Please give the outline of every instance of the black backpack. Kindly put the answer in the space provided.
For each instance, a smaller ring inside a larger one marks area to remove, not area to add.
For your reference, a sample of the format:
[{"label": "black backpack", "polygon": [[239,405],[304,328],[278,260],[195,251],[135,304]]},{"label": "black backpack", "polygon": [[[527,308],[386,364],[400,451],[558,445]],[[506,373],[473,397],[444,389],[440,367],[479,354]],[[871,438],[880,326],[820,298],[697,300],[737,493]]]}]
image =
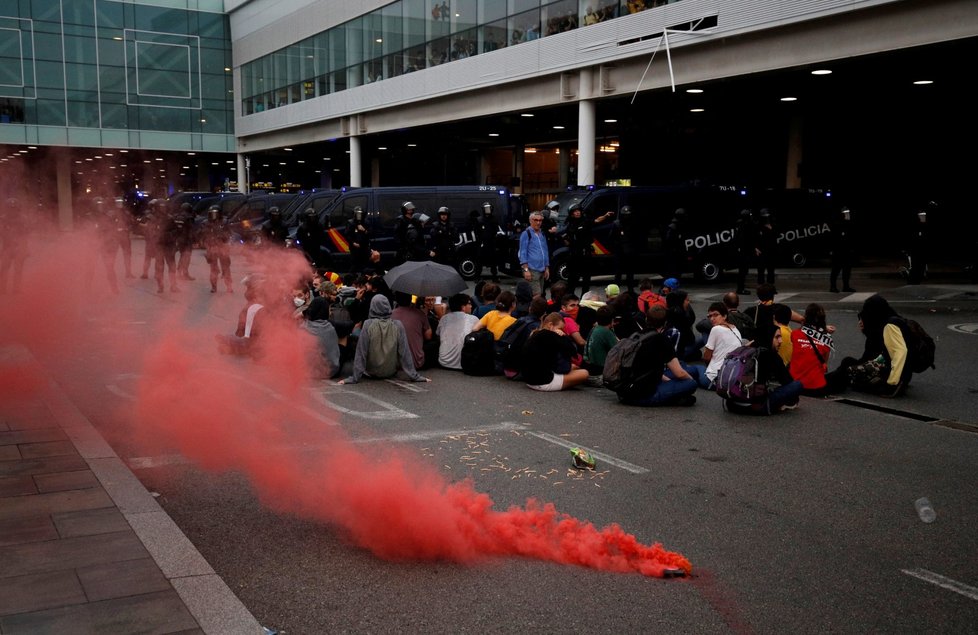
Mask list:
[{"label": "black backpack", "polygon": [[496,374],[495,365],[495,342],[492,332],[487,329],[471,332],[465,336],[461,353],[461,362],[463,373],[467,375],[483,376]]},{"label": "black backpack", "polygon": [[621,397],[628,397],[639,392],[653,373],[662,373],[662,368],[646,369],[636,368],[635,363],[639,353],[645,344],[653,337],[659,334],[655,331],[634,333],[621,340],[610,349],[607,355],[602,375],[602,381],[604,386],[614,391]]},{"label": "black backpack", "polygon": [[527,315],[506,328],[501,338],[495,342],[495,369],[497,373],[502,373],[506,370],[516,370],[521,369],[524,345],[532,331],[539,325],[539,321],[535,318],[530,319]]},{"label": "black backpack", "polygon": [[921,373],[928,369],[936,369],[935,362],[936,344],[932,337],[927,333],[919,323],[914,320],[900,317],[894,317],[889,321],[898,326],[904,336],[908,350],[908,362],[912,371],[916,373]]}]

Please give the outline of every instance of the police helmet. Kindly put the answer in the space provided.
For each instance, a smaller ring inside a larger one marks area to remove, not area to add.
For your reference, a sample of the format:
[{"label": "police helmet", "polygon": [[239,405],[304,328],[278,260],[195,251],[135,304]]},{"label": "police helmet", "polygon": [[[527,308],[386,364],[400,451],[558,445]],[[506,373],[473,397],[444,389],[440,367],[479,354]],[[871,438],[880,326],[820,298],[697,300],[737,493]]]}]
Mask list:
[{"label": "police helmet", "polygon": [[437,212],[439,216],[444,215],[450,215],[450,211],[448,207],[443,206],[438,209],[438,212]]},{"label": "police helmet", "polygon": [[482,205],[484,213],[486,216],[491,215],[493,208],[492,204],[488,202],[484,202]]},{"label": "police helmet", "polygon": [[412,202],[406,201],[402,204],[401,209],[403,214],[413,213],[415,206]]},{"label": "police helmet", "polygon": [[214,205],[208,209],[208,220],[213,221],[219,221],[221,214],[220,210],[218,206]]},{"label": "police helmet", "polygon": [[546,209],[551,210],[559,210],[560,206],[560,203],[556,200],[552,200],[545,205]]},{"label": "police helmet", "polygon": [[770,219],[771,215],[770,211],[766,208],[762,208],[759,213],[759,217],[766,220]]},{"label": "police helmet", "polygon": [[186,203],[181,204],[180,209],[182,212],[186,213],[191,211],[192,210],[192,206],[188,203],[184,202]]},{"label": "police helmet", "polygon": [[308,217],[315,217],[316,213],[314,209],[312,207],[305,209],[304,214]]},{"label": "police helmet", "polygon": [[273,218],[273,219],[277,219],[281,217],[280,209],[276,206],[272,206],[274,207],[269,208],[269,216]]},{"label": "police helmet", "polygon": [[358,206],[354,208],[354,218],[357,223],[362,222],[364,215],[362,208]]},{"label": "police helmet", "polygon": [[579,204],[573,204],[568,210],[568,214],[572,214],[576,211],[581,212],[583,215],[583,210]]},{"label": "police helmet", "polygon": [[674,217],[679,220],[681,220],[684,216],[686,214],[686,210],[683,208],[677,208],[674,213]]},{"label": "police helmet", "polygon": [[619,210],[619,218],[631,216],[630,215],[632,212],[630,206],[626,205]]}]

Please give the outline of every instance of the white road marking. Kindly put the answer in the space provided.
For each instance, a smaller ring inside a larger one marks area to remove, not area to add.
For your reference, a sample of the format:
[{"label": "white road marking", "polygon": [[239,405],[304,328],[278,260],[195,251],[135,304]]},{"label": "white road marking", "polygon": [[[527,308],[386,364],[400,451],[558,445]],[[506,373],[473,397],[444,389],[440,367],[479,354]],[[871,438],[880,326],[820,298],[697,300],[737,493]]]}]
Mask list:
[{"label": "white road marking", "polygon": [[782,303],[791,298],[800,294],[792,292],[785,293],[778,293],[776,299],[777,302]]},{"label": "white road marking", "polygon": [[421,392],[426,392],[427,390],[419,385],[422,382],[406,382],[401,380],[391,379],[386,379],[385,381],[392,384],[404,389],[414,392],[420,393]]},{"label": "white road marking", "polygon": [[585,447],[579,444],[569,442],[562,438],[551,435],[547,433],[526,430],[526,434],[528,434],[549,442],[570,449],[575,448],[579,448],[587,451],[596,459],[632,473],[638,474],[649,473],[649,469],[639,466],[630,463],[603,453]]},{"label": "white road marking", "polygon": [[[367,419],[380,420],[407,419],[419,418],[417,414],[411,413],[388,403],[366,394],[351,390],[337,389],[331,389],[324,393],[316,389],[310,390],[317,400],[328,407],[342,413]],[[326,399],[326,394],[346,394],[355,395],[360,398],[381,406],[382,410],[363,411],[346,408]]]},{"label": "white road marking", "polygon": [[908,575],[962,595],[973,600],[978,600],[978,588],[970,586],[949,578],[940,575],[921,568],[915,569],[902,569],[901,571]]},{"label": "white road marking", "polygon": [[126,459],[127,465],[132,469],[151,469],[171,465],[180,465],[193,463],[190,459],[178,454],[171,455],[163,455],[155,457],[137,457]]},{"label": "white road marking", "polygon": [[862,303],[868,298],[875,294],[875,292],[856,292],[839,298],[838,302],[855,303]]},{"label": "white road marking", "polygon": [[455,436],[466,436],[486,432],[521,430],[525,430],[525,426],[512,423],[503,423],[496,425],[460,430],[435,430],[411,433],[386,435],[384,436],[355,439],[352,443],[359,444],[382,442],[411,442],[426,441]]}]

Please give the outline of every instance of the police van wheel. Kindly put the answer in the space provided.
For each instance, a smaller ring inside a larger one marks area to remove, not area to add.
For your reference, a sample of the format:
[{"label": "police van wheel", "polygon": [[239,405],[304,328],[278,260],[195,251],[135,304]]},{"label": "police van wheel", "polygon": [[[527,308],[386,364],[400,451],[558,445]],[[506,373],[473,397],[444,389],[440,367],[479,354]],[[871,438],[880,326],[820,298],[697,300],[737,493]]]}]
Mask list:
[{"label": "police van wheel", "polygon": [[792,264],[796,267],[804,267],[807,263],[807,257],[804,253],[795,253],[792,257]]},{"label": "police van wheel", "polygon": [[700,264],[698,271],[698,276],[702,281],[711,282],[718,280],[721,274],[721,269],[715,262],[707,261]]},{"label": "police van wheel", "polygon": [[551,271],[556,277],[556,280],[569,281],[569,276],[568,265],[566,259],[558,259]]},{"label": "police van wheel", "polygon": [[461,256],[458,261],[457,268],[463,279],[470,280],[474,278],[476,273],[476,262],[471,256]]}]

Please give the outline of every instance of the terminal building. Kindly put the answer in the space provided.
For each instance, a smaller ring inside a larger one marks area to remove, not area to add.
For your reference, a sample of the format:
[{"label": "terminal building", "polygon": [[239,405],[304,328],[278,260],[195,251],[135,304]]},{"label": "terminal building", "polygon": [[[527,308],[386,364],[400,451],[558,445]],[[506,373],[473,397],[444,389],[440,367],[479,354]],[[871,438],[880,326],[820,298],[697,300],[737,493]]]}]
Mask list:
[{"label": "terminal building", "polygon": [[[126,171],[116,186],[152,188],[157,195],[184,189],[275,189],[383,185],[492,184],[509,186],[538,204],[566,187],[599,184],[666,184],[693,180],[767,188],[808,188],[836,192],[855,208],[882,220],[934,199],[943,210],[965,213],[978,127],[970,107],[969,67],[978,52],[978,4],[970,0],[512,0],[128,0],[21,0],[0,11],[0,49],[0,83],[0,168],[38,156],[43,169],[31,171],[64,209],[82,191],[108,187],[100,161]],[[120,166],[119,153],[139,156],[142,171]]]}]

